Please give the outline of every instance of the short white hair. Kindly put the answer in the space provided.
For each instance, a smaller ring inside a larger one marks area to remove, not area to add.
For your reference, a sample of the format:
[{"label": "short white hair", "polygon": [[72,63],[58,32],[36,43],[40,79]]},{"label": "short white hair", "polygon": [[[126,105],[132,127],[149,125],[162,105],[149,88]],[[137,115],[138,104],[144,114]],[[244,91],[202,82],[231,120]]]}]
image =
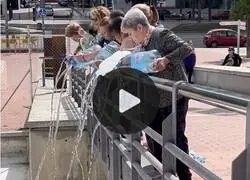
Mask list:
[{"label": "short white hair", "polygon": [[150,25],[148,20],[144,13],[139,9],[137,8],[133,8],[129,10],[125,15],[122,21],[121,26],[121,30],[126,29],[136,29],[138,24],[140,24],[145,27],[149,27]]}]

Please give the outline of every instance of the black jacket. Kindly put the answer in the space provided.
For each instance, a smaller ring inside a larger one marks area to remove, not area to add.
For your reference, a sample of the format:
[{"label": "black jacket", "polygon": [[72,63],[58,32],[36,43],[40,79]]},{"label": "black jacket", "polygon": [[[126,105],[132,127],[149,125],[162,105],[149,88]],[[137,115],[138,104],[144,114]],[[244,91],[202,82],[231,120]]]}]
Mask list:
[{"label": "black jacket", "polygon": [[234,53],[232,59],[229,57],[229,54],[225,57],[224,62],[222,63],[223,67],[224,65],[231,66],[240,66],[242,62],[242,60],[240,56],[238,54]]}]

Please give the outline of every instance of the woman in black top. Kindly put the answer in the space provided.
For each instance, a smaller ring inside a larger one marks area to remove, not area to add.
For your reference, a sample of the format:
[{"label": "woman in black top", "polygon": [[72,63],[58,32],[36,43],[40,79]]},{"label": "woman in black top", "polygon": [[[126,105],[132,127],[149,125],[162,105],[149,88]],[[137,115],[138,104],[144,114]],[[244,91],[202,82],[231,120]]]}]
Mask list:
[{"label": "woman in black top", "polygon": [[241,65],[242,61],[241,57],[236,53],[235,52],[234,48],[233,47],[229,47],[228,52],[229,52],[227,56],[225,58],[223,63],[221,64],[224,66],[237,66],[239,67]]},{"label": "woman in black top", "polygon": [[[155,69],[159,73],[152,73],[152,75],[158,77],[175,81],[186,80],[186,73],[184,69],[184,59],[188,56],[193,52],[192,47],[187,43],[168,29],[164,28],[158,28],[151,26],[147,18],[142,11],[136,8],[132,8],[132,9],[128,11],[124,18],[122,22],[121,28],[122,32],[129,34],[132,39],[146,51],[153,50],[158,50],[162,57],[155,60]],[[189,150],[188,145],[188,141],[185,135],[186,115],[188,108],[188,101],[185,97],[178,95],[177,98],[177,126],[176,133],[177,131],[176,143],[179,148],[188,154]],[[162,134],[162,122],[171,114],[172,110],[172,96],[171,92],[159,90],[160,100],[159,109],[157,114],[154,120],[149,126],[153,129],[160,134]],[[180,180],[191,180],[191,173],[186,165],[177,160],[177,164],[176,169]],[[149,148],[155,157],[160,161],[162,161],[162,146],[148,137],[148,142]]]}]

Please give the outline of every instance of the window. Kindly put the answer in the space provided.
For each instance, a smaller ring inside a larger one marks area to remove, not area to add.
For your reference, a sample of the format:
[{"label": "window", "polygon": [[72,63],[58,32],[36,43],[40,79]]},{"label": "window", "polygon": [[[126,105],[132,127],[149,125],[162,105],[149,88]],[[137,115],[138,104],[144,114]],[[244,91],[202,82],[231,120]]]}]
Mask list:
[{"label": "window", "polygon": [[228,31],[227,34],[227,36],[233,37],[237,36],[237,33],[233,31]]},{"label": "window", "polygon": [[227,36],[227,32],[225,31],[219,31],[218,30],[217,35],[222,36]]}]

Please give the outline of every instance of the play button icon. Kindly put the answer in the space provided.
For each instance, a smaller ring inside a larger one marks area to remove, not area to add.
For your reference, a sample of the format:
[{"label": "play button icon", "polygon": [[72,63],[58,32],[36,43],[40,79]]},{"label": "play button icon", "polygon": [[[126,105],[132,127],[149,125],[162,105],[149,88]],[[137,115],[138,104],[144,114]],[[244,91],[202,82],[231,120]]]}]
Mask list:
[{"label": "play button icon", "polygon": [[130,68],[122,68],[111,71],[104,76],[98,76],[96,85],[93,96],[93,108],[95,115],[103,126],[104,126],[111,131],[116,133],[125,134],[137,133],[146,128],[155,118],[158,111],[159,101],[159,95],[158,91],[153,82],[148,76],[148,75],[137,70]]},{"label": "play button icon", "polygon": [[122,89],[119,92],[119,111],[120,113],[124,113],[126,111],[139,104],[140,103],[140,99],[134,96],[128,92]]}]

